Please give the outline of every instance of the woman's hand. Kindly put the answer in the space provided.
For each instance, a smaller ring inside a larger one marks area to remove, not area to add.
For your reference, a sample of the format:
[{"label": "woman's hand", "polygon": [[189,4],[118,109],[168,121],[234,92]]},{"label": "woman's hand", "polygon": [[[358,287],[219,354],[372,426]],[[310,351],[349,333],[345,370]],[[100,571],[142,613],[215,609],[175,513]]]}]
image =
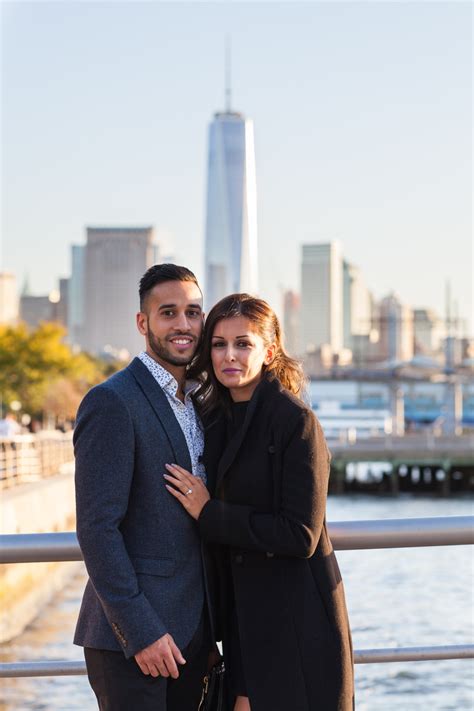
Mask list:
[{"label": "woman's hand", "polygon": [[191,516],[197,520],[204,506],[210,498],[209,493],[202,479],[191,474],[186,470],[178,465],[174,464],[165,464],[169,474],[165,474],[164,477],[170,483],[165,485],[168,490],[182,505]]}]

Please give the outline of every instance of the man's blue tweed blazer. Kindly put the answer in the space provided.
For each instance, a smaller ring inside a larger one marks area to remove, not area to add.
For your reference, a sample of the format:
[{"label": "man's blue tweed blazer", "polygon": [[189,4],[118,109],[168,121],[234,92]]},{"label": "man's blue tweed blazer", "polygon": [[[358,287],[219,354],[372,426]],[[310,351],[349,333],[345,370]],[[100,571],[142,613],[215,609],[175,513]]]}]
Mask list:
[{"label": "man's blue tweed blazer", "polygon": [[166,633],[170,633],[181,650],[190,641],[200,620],[204,597],[201,546],[195,522],[165,488],[165,463],[177,463],[191,471],[190,456],[183,433],[161,388],[140,360],[136,357],[130,365],[90,391],[80,405],[75,431],[77,534],[89,576],[73,641],[81,646],[110,650],[122,650],[128,659]]}]

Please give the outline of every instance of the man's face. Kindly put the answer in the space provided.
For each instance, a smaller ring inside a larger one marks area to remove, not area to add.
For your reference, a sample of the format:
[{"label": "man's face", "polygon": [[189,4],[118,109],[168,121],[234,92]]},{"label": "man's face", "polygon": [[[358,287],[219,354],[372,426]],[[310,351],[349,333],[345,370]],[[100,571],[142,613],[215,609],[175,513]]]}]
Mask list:
[{"label": "man's face", "polygon": [[147,296],[143,308],[145,309],[137,315],[137,325],[140,332],[146,337],[147,353],[164,367],[170,366],[184,366],[190,363],[194,356],[200,341],[203,326],[202,295],[197,285],[193,282],[173,281],[168,281],[154,287]]}]

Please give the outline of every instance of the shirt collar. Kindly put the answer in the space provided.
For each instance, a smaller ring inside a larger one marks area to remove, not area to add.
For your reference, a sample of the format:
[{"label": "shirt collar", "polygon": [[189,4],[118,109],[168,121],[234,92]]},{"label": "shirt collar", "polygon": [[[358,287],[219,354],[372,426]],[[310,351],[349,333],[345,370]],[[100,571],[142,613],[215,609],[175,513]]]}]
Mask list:
[{"label": "shirt collar", "polygon": [[[143,350],[138,356],[162,388],[176,398],[176,393],[178,388],[178,384],[174,376]],[[185,397],[192,394],[199,386],[199,382],[194,380],[185,380],[184,387],[184,391]]]}]

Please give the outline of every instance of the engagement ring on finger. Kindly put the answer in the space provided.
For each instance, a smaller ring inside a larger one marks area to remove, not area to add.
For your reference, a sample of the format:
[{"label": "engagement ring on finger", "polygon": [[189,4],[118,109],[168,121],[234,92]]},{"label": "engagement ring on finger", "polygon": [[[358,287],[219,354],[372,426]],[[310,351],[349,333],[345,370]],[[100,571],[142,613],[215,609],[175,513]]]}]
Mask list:
[{"label": "engagement ring on finger", "polygon": [[185,495],[188,495],[192,493],[192,489],[190,488],[189,488],[186,493]]}]

